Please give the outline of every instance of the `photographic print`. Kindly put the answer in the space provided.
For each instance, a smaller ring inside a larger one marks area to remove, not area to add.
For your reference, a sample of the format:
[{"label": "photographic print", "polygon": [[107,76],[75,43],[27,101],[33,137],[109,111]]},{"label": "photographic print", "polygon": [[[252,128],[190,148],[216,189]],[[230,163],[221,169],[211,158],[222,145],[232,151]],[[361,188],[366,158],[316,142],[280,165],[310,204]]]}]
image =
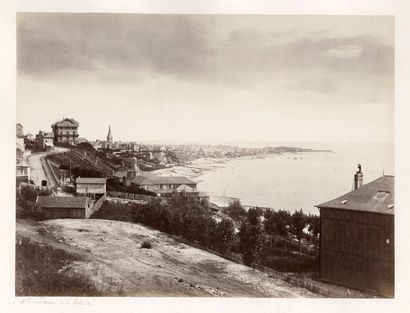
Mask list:
[{"label": "photographic print", "polygon": [[394,16],[314,15],[143,14],[129,13],[27,13],[16,14],[17,41],[16,208],[16,235],[15,296],[204,297],[323,298],[394,298]]}]

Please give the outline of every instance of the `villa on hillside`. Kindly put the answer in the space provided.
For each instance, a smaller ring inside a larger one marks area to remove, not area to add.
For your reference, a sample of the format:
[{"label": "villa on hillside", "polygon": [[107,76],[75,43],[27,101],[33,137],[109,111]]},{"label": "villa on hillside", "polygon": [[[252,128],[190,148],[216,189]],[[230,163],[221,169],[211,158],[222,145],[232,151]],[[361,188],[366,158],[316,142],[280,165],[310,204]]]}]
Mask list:
[{"label": "villa on hillside", "polygon": [[75,119],[71,118],[64,118],[60,121],[58,121],[52,125],[51,126],[53,131],[54,137],[54,142],[55,144],[60,143],[78,144],[78,138],[79,137],[78,130],[79,124]]},{"label": "villa on hillside", "polygon": [[130,181],[131,186],[133,186],[156,193],[160,196],[166,196],[176,192],[179,193],[197,193],[197,184],[191,180],[185,177],[177,176],[157,176],[150,174],[146,176],[138,176]]},{"label": "villa on hillside", "polygon": [[52,149],[54,146],[54,134],[50,132],[39,131],[39,133],[36,137],[37,146],[43,149]]},{"label": "villa on hillside", "polygon": [[362,185],[363,175],[359,164],[359,171],[356,173],[354,183],[356,189],[333,200],[318,205],[320,212],[321,227],[320,244],[320,278],[325,281],[350,287],[369,291],[389,297],[394,297],[394,176],[383,176],[367,184]]}]

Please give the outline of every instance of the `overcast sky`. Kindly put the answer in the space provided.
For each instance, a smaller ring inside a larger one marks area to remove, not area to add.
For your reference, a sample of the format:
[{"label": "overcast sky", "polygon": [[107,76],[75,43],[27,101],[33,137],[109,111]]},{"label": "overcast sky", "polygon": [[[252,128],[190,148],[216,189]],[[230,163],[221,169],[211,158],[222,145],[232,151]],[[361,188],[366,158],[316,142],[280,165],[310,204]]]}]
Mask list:
[{"label": "overcast sky", "polygon": [[393,141],[394,93],[394,20],[390,17],[297,16],[251,15],[171,15],[107,14],[37,14],[19,13],[17,17],[17,121],[22,123],[26,132],[48,131],[52,123],[64,117],[73,117],[80,123],[79,134],[88,139],[105,139],[109,123],[115,140],[158,141],[231,141],[358,142]]}]

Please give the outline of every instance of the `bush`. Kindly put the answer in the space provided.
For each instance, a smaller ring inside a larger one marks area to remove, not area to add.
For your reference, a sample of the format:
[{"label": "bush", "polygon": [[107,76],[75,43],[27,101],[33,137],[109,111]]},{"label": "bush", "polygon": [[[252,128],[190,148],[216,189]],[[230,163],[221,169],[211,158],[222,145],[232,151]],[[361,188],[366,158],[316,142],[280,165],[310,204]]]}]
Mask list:
[{"label": "bush", "polygon": [[141,245],[141,249],[151,249],[152,247],[152,245],[150,241],[146,240],[144,240]]}]

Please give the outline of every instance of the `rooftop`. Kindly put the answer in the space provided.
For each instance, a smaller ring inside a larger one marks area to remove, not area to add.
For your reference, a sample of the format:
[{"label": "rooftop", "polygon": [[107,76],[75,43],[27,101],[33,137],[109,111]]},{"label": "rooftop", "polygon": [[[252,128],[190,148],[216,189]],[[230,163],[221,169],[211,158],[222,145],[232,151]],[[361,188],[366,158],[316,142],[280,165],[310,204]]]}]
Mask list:
[{"label": "rooftop", "polygon": [[156,184],[186,184],[184,185],[196,184],[195,182],[186,177],[178,176],[156,176],[149,179],[154,182]]},{"label": "rooftop", "polygon": [[61,120],[56,122],[55,125],[59,126],[64,124],[66,122],[70,122],[68,123],[76,125],[78,126],[79,124],[75,119],[71,118],[64,118]]},{"label": "rooftop", "polygon": [[51,196],[38,196],[36,202],[38,205],[44,208],[85,208],[85,207],[87,203],[87,198],[85,197],[77,197]]},{"label": "rooftop", "polygon": [[331,208],[348,210],[370,212],[394,215],[394,176],[386,175],[377,179],[333,200],[317,205],[318,208]]},{"label": "rooftop", "polygon": [[54,133],[50,132],[49,132],[40,131],[39,135],[40,133],[43,137],[48,138],[54,138]]},{"label": "rooftop", "polygon": [[76,179],[76,183],[86,183],[101,184],[105,184],[106,182],[106,178],[93,178],[79,177]]}]

